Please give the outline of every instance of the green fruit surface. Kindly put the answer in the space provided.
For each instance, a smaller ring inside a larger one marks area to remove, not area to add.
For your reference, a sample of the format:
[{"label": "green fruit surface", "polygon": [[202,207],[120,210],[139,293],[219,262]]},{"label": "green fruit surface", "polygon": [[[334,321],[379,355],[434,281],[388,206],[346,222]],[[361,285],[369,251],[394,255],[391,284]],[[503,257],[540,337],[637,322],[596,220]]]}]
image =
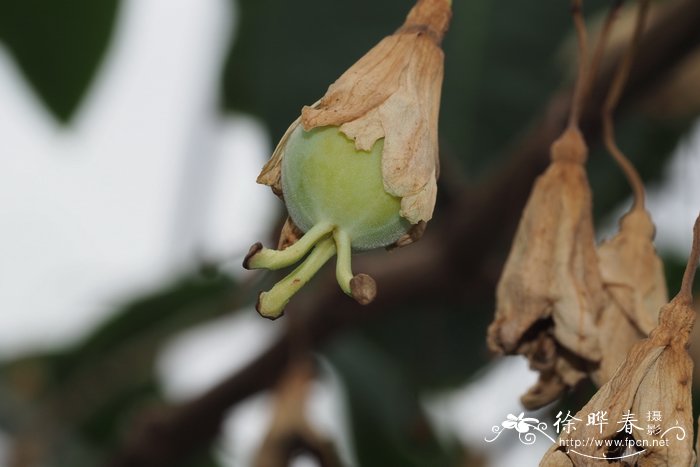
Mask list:
[{"label": "green fruit surface", "polygon": [[389,194],[384,190],[381,169],[381,156],[383,148],[383,139],[377,141],[369,152],[356,150],[354,143],[333,126],[317,128],[307,132],[299,125],[288,138],[282,164],[282,186],[286,205],[291,218],[304,233],[316,224],[328,222],[350,235],[353,249],[364,250],[391,245],[410,229],[410,223],[400,216],[400,199]]}]

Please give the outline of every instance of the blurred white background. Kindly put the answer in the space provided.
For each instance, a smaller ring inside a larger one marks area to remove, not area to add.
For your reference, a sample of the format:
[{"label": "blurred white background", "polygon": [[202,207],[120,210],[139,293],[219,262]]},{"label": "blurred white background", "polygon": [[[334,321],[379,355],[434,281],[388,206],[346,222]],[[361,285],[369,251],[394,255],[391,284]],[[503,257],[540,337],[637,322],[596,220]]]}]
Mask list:
[{"label": "blurred white background", "polygon": [[[0,356],[6,358],[33,350],[64,344],[89,331],[122,301],[178,275],[201,257],[228,258],[238,275],[240,258],[250,244],[261,238],[280,204],[268,189],[255,185],[255,175],[272,150],[264,127],[257,120],[241,115],[222,116],[217,107],[218,82],[230,35],[235,33],[229,0],[125,0],[109,52],[74,122],[68,128],[57,124],[25,83],[10,56],[0,47],[0,316]],[[548,443],[524,448],[513,438],[489,446],[482,439],[510,413],[519,414],[518,398],[522,388],[536,380],[521,358],[511,358],[492,365],[476,384],[451,393],[432,397],[424,402],[437,428],[452,428],[470,448],[489,453],[493,465],[535,465]],[[279,330],[250,310],[189,331],[172,341],[159,360],[159,373],[168,395],[175,401],[192,397],[253,358]],[[700,184],[692,176],[700,173],[700,130],[680,146],[662,184],[650,189],[649,206],[656,221],[659,248],[686,257],[692,223],[700,205]],[[270,415],[270,395],[262,394],[236,407],[230,414],[218,452],[228,466],[248,466]],[[341,454],[352,465],[351,447],[346,436],[341,384],[326,366],[309,408],[311,418],[320,429],[340,439]]]}]

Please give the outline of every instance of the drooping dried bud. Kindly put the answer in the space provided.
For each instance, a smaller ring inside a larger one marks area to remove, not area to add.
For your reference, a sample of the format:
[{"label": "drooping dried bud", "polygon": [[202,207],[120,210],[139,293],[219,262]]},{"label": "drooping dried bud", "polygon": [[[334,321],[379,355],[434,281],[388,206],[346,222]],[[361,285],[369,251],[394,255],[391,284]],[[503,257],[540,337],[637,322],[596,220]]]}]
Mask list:
[{"label": "drooping dried bud", "polygon": [[[257,181],[268,186],[285,201],[292,221],[305,235],[298,240],[302,247],[289,246],[284,252],[265,249],[254,250],[244,264],[250,267],[274,269],[287,266],[299,260],[318,242],[334,243],[335,250],[309,255],[315,261],[289,281],[277,284],[272,291],[261,294],[257,308],[264,317],[275,318],[280,316],[287,301],[329,257],[338,252],[337,277],[342,289],[363,305],[373,300],[376,291],[374,282],[368,275],[353,275],[350,263],[350,249],[363,250],[379,247],[404,246],[418,239],[432,216],[436,198],[439,167],[437,127],[444,58],[440,45],[451,18],[451,0],[418,0],[402,27],[392,35],[385,38],[337,79],[319,101],[302,109],[301,116],[288,128]],[[303,239],[313,232],[313,240]]]},{"label": "drooping dried bud", "polygon": [[[606,411],[608,420],[619,420],[626,414],[645,414],[656,413],[670,424],[658,430],[637,429],[633,426],[623,432],[627,446],[638,445],[624,451],[613,451],[605,440],[622,439],[620,425],[615,423],[609,423],[605,425],[581,424],[573,432],[562,432],[559,442],[550,448],[540,465],[545,467],[588,466],[597,459],[622,462],[621,456],[628,456],[623,460],[630,465],[647,466],[670,466],[689,467],[695,465],[695,454],[693,450],[693,428],[691,390],[693,364],[687,352],[689,336],[695,321],[691,288],[700,253],[700,216],[695,222],[693,246],[680,291],[673,300],[661,309],[658,326],[652,331],[648,338],[634,345],[624,361],[610,381],[603,385],[593,397],[577,414],[576,418],[586,420],[588,414]],[[575,440],[596,439],[602,442],[579,443],[574,451],[566,448]]]},{"label": "drooping dried bud", "polygon": [[529,341],[544,331],[555,341],[555,357],[549,357],[550,361],[555,362],[547,372],[541,372],[541,379],[534,391],[541,396],[533,399],[532,392],[521,401],[529,408],[536,408],[552,401],[576,382],[574,375],[582,376],[585,372],[583,362],[597,362],[601,357],[598,343],[596,323],[607,301],[599,271],[595,248],[592,215],[591,194],[584,167],[587,154],[586,145],[579,130],[570,127],[551,147],[551,165],[536,181],[520,221],[511,250],[497,287],[497,304],[495,318],[488,331],[488,345],[495,352],[526,355],[536,370],[538,366]]},{"label": "drooping dried bud", "polygon": [[603,243],[598,250],[599,262],[605,288],[614,301],[603,313],[600,342],[603,357],[598,371],[593,376],[598,384],[602,384],[610,378],[635,342],[648,335],[657,324],[659,310],[668,300],[663,265],[653,245],[654,227],[647,211],[642,208],[634,208],[621,219],[619,232],[611,239]]}]

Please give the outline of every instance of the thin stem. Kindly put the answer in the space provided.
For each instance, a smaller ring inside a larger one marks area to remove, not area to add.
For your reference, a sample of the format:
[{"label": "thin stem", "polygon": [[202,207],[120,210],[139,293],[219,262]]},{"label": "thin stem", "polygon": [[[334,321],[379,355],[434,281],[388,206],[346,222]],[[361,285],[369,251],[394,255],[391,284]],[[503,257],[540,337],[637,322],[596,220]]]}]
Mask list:
[{"label": "thin stem", "polygon": [[337,253],[336,266],[336,278],[342,290],[347,294],[352,296],[352,292],[350,283],[353,277],[351,262],[351,240],[348,234],[339,229],[335,229],[333,232]]},{"label": "thin stem", "polygon": [[254,245],[243,263],[246,269],[264,269],[277,270],[289,266],[297,262],[303,258],[319,240],[328,235],[333,229],[333,225],[329,223],[322,223],[314,226],[296,242],[283,250],[276,250],[264,248],[259,244]]},{"label": "thin stem", "polygon": [[614,127],[613,112],[617,105],[625,85],[629,76],[634,57],[640,41],[648,12],[649,0],[640,0],[636,23],[631,41],[617,69],[603,106],[602,115],[603,139],[606,147],[623,171],[633,189],[634,195],[633,209],[644,209],[645,201],[645,195],[643,183],[638,173],[632,164],[616,144]]},{"label": "thin stem", "polygon": [[335,244],[333,238],[326,238],[317,244],[307,258],[296,268],[291,273],[274,285],[270,291],[266,292],[262,292],[259,296],[256,308],[263,317],[274,319],[278,318],[293,295],[299,291],[336,252]]},{"label": "thin stem", "polygon": [[578,48],[578,74],[569,117],[569,128],[577,128],[579,125],[579,120],[587,86],[588,58],[588,41],[585,23],[582,10],[582,0],[572,0],[572,14],[576,31]]},{"label": "thin stem", "polygon": [[695,222],[693,230],[693,241],[690,256],[683,276],[681,288],[678,295],[690,303],[692,302],[692,285],[694,280],[695,272],[698,266],[698,262],[700,261],[700,217],[699,215]]},{"label": "thin stem", "polygon": [[597,78],[600,67],[602,63],[612,27],[625,0],[614,0],[612,3],[600,32],[593,55],[590,68],[588,82],[584,94],[588,95],[590,90],[593,86]]}]

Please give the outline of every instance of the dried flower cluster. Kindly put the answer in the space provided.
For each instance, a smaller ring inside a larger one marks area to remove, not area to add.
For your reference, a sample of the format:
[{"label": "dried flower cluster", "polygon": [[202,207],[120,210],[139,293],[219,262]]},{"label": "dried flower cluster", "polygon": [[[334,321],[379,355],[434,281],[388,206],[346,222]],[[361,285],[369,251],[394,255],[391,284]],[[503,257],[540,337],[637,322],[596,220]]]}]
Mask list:
[{"label": "dried flower cluster", "polygon": [[[540,374],[539,382],[522,397],[522,404],[531,409],[542,407],[588,376],[601,388],[572,419],[589,421],[572,430],[564,430],[539,464],[548,467],[589,466],[604,462],[620,465],[659,466],[695,466],[691,393],[692,365],[687,349],[695,317],[690,290],[700,255],[700,217],[695,221],[693,246],[679,293],[668,303],[663,267],[653,245],[654,225],[644,205],[644,189],[638,173],[616,144],[612,116],[631,68],[633,56],[640,38],[649,6],[648,0],[641,0],[632,40],[618,67],[602,110],[604,144],[629,180],[634,192],[634,206],[622,217],[618,234],[599,245],[595,245],[590,188],[585,175],[586,146],[576,124],[586,89],[586,67],[581,65],[568,129],[552,146],[550,167],[537,180],[524,211],[498,286],[495,319],[488,331],[488,345],[496,352],[525,355]],[[603,414],[609,419],[623,419],[631,414],[644,414],[659,413],[676,424],[666,431],[621,429],[614,423],[590,423],[590,414]],[[574,13],[580,48],[579,61],[586,64],[585,29],[579,1],[574,0]],[[613,6],[603,31],[593,63],[601,57],[617,6]],[[671,430],[674,443],[661,442]],[[570,441],[599,440],[575,445]],[[605,444],[615,439],[622,444]]]},{"label": "dried flower cluster", "polygon": [[566,446],[566,440],[591,438],[602,440],[620,438],[620,426],[613,424],[580,426],[576,431],[562,432],[559,443],[552,446],[541,462],[541,466],[550,467],[581,466],[591,465],[591,457],[602,459],[622,456],[626,464],[644,466],[694,466],[696,457],[693,450],[691,385],[693,364],[687,352],[689,338],[695,319],[691,289],[700,254],[700,216],[695,223],[693,248],[686,269],[680,291],[673,300],[662,308],[659,317],[659,323],[653,330],[648,338],[634,345],[614,375],[577,414],[577,418],[585,420],[586,414],[602,411],[607,413],[609,417],[618,419],[626,413],[645,414],[655,411],[662,413],[664,418],[675,422],[682,430],[672,434],[673,444],[665,445],[651,442],[661,440],[666,433],[638,430],[628,436],[632,439],[646,441],[644,449],[636,447],[627,452],[611,452],[607,445],[592,443],[578,448],[575,454],[560,446]]},{"label": "dried flower cluster", "polygon": [[[489,328],[488,342],[491,349],[500,353],[525,355],[540,374],[539,382],[523,396],[522,402],[528,409],[538,408],[558,398],[565,391],[589,376],[600,386],[609,380],[631,347],[656,327],[659,309],[668,302],[662,264],[653,246],[655,228],[644,206],[644,189],[636,171],[615,144],[612,115],[628,75],[634,50],[644,23],[647,7],[642,5],[631,44],[618,69],[603,110],[603,117],[606,146],[627,176],[635,192],[635,205],[621,220],[620,231],[611,239],[596,247],[592,217],[592,198],[585,171],[586,146],[576,124],[587,86],[585,65],[581,67],[569,127],[551,147],[551,165],[536,182],[523,214],[497,289],[497,307],[494,321]],[[609,27],[605,27],[593,62],[602,55]],[[585,64],[585,47],[579,58]],[[585,41],[585,34],[579,34],[579,41]]]}]

